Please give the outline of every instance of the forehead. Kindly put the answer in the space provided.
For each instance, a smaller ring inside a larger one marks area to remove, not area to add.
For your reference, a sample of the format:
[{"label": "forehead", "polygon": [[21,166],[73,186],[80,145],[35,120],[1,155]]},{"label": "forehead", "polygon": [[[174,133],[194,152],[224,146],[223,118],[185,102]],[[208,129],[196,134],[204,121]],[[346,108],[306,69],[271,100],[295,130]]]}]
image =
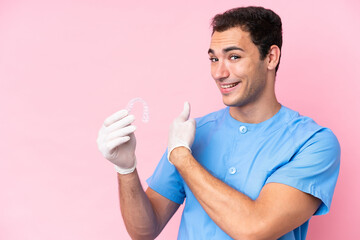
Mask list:
[{"label": "forehead", "polygon": [[255,46],[252,41],[250,35],[250,33],[248,32],[243,31],[240,27],[234,27],[222,32],[217,32],[215,31],[211,38],[210,48],[214,50],[218,50],[231,46],[237,46],[243,48],[244,50]]}]

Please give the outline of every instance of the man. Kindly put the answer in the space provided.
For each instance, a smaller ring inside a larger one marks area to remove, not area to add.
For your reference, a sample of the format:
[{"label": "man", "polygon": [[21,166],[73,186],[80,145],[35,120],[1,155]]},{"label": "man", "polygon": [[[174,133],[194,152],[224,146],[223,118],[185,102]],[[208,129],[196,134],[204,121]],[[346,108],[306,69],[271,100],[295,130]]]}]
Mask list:
[{"label": "man", "polygon": [[189,103],[185,103],[183,112],[175,119],[170,128],[167,151],[160,161],[154,173],[148,180],[149,188],[144,192],[137,175],[135,151],[134,117],[125,110],[120,111],[106,119],[99,133],[98,144],[100,150],[106,158],[117,166],[121,211],[128,232],[133,239],[154,239],[162,230],[166,224],[186,198],[185,205],[177,239],[305,239],[310,216],[328,213],[339,171],[340,149],[337,139],[329,129],[317,125],[313,120],[283,106],[277,101],[274,90],[275,78],[281,56],[282,34],[281,19],[273,11],[259,7],[233,9],[215,16],[212,23],[213,29],[210,47],[208,51],[211,63],[211,73],[221,93],[226,108],[197,119],[189,119],[190,111]]}]

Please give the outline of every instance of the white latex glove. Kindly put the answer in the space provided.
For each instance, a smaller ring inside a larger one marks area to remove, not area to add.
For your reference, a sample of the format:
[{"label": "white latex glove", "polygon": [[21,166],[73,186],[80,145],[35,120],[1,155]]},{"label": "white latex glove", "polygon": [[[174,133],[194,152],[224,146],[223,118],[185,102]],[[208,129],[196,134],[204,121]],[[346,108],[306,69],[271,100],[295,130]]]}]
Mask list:
[{"label": "white latex glove", "polygon": [[103,156],[115,165],[116,170],[121,174],[127,174],[133,172],[136,166],[136,155],[135,157],[136,139],[134,133],[136,129],[135,125],[131,125],[136,118],[132,115],[127,115],[129,114],[127,110],[120,110],[109,117],[105,120],[103,125],[100,130],[98,135],[97,142],[98,147]]},{"label": "white latex glove", "polygon": [[195,119],[189,119],[190,113],[190,106],[188,102],[185,102],[183,111],[173,122],[170,127],[168,139],[168,154],[167,156],[170,163],[171,163],[169,159],[172,150],[178,147],[182,146],[187,148],[191,151],[191,147],[193,143],[195,136],[196,127],[196,123]]}]

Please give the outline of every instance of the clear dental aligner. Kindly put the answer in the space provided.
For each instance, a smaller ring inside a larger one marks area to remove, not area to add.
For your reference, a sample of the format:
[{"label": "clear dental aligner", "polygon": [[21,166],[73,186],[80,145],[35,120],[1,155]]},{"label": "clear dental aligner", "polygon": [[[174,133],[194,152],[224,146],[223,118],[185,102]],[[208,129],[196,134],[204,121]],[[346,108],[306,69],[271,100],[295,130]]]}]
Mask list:
[{"label": "clear dental aligner", "polygon": [[149,109],[148,105],[145,100],[141,99],[143,98],[136,97],[138,98],[134,98],[129,101],[126,108],[129,112],[132,110],[133,106],[136,102],[141,102],[143,106],[143,112],[142,121],[145,123],[149,122]]}]

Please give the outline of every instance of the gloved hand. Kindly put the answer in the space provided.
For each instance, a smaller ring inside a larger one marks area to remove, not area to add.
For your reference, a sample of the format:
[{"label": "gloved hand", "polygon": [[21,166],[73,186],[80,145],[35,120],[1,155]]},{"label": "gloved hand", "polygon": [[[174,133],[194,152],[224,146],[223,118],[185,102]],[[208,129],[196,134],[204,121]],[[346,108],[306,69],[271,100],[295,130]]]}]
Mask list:
[{"label": "gloved hand", "polygon": [[171,151],[176,148],[182,146],[187,148],[191,151],[191,147],[193,143],[195,136],[196,127],[196,123],[195,119],[189,119],[190,113],[190,106],[188,102],[185,102],[183,111],[173,122],[170,127],[168,139],[168,154],[167,156],[170,163],[171,163],[170,158]]},{"label": "gloved hand", "polygon": [[131,125],[136,118],[132,115],[127,115],[129,114],[127,110],[120,110],[109,117],[105,120],[103,125],[100,130],[98,135],[97,142],[98,147],[103,156],[115,165],[116,170],[121,174],[127,174],[133,172],[136,166],[136,155],[135,157],[136,139],[134,133],[136,129],[135,125]]}]

